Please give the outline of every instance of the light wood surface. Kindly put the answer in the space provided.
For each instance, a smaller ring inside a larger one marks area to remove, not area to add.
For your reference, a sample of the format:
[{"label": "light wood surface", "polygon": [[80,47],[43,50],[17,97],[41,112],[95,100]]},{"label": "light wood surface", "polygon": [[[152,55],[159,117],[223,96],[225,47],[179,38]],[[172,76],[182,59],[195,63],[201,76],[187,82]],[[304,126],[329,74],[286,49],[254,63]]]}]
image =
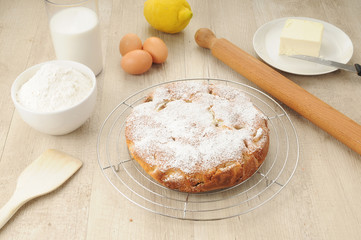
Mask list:
[{"label": "light wood surface", "polygon": [[222,38],[217,38],[211,30],[206,28],[200,28],[195,35],[195,40],[199,46],[210,49],[214,56],[251,81],[268,93],[325,131],[346,145],[359,154],[361,154],[361,126],[357,123],[307,91],[267,65],[241,49],[226,39]]},{"label": "light wood surface", "polygon": [[[264,23],[282,17],[298,16],[316,18],[330,23],[342,29],[354,43],[354,53],[350,63],[361,63],[361,29],[360,20],[361,2],[357,0],[288,1],[284,0],[226,0],[189,0],[194,15],[188,27],[181,33],[172,35],[161,33],[149,27],[143,15],[143,1],[107,0],[99,1],[104,69],[98,77],[98,96],[97,107],[91,118],[79,129],[72,133],[62,136],[50,136],[37,132],[24,123],[14,108],[10,95],[11,84],[20,73],[30,66],[55,58],[49,32],[44,2],[39,0],[1,0],[0,6],[0,206],[4,205],[13,193],[17,179],[23,169],[48,148],[59,149],[83,161],[83,167],[70,180],[53,192],[25,204],[0,232],[0,239],[359,239],[361,235],[361,156],[283,104],[297,130],[300,146],[300,161],[294,176],[288,185],[273,199],[259,208],[246,214],[226,220],[207,222],[184,221],[163,217],[146,211],[131,203],[116,191],[103,176],[97,163],[96,142],[100,126],[113,108],[129,95],[153,84],[188,77],[210,77],[228,79],[256,87],[257,86],[212,56],[209,51],[198,46],[194,40],[195,31],[203,27],[212,29],[218,37],[227,39],[251,55],[256,56],[252,43],[253,34]],[[360,124],[361,120],[361,78],[351,72],[338,71],[318,76],[301,76],[280,72],[285,76],[323,101]],[[138,76],[127,75],[120,67],[119,39],[128,32],[137,33],[143,41],[149,36],[157,36],[163,39],[169,48],[169,56],[165,64],[153,66],[148,73]]]},{"label": "light wood surface", "polygon": [[0,210],[0,230],[16,212],[19,208],[23,206],[26,202],[55,190],[57,188],[72,176],[82,165],[81,161],[69,155],[54,149],[48,149],[22,171],[17,180],[16,188],[13,194],[7,203]]}]

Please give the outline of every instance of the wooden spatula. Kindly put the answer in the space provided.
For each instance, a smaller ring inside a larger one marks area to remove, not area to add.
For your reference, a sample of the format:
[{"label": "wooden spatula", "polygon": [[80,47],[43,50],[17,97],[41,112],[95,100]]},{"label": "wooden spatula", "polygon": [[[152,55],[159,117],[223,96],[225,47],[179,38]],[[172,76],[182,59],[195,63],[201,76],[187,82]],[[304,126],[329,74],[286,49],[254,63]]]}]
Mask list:
[{"label": "wooden spatula", "polygon": [[49,149],[33,162],[20,174],[15,191],[10,199],[0,210],[0,230],[16,212],[20,207],[30,200],[39,196],[41,196],[54,190],[64,183],[68,179],[83,165],[81,161],[62,152],[53,149]]}]

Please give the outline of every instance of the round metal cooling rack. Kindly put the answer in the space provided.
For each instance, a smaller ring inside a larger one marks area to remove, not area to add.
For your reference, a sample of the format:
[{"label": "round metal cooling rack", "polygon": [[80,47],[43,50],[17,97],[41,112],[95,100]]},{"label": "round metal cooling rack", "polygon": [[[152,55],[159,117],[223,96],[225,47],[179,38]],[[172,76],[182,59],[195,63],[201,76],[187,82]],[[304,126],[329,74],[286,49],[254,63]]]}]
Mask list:
[{"label": "round metal cooling rack", "polygon": [[[296,169],[299,156],[299,144],[295,129],[289,117],[282,107],[272,98],[260,91],[247,85],[227,80],[210,78],[176,80],[159,84],[149,87],[132,95],[119,104],[107,117],[100,130],[97,143],[98,162],[104,175],[117,191],[130,201],[143,208],[154,213],[173,218],[188,220],[218,220],[237,216],[251,211],[263,205],[279,193],[291,179]],[[263,164],[252,177],[236,186],[230,188],[204,193],[190,194],[168,189],[155,181],[146,173],[130,155],[126,145],[124,129],[126,119],[133,107],[143,102],[148,94],[160,85],[180,81],[202,81],[208,83],[225,84],[239,89],[250,98],[254,105],[267,116],[270,133],[270,142],[268,155]]]}]

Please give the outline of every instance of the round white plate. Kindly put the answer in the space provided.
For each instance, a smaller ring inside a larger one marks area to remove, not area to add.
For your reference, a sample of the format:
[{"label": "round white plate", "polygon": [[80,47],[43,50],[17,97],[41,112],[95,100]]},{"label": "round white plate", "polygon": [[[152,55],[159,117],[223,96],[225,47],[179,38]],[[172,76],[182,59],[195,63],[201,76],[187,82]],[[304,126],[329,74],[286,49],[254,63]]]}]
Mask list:
[{"label": "round white plate", "polygon": [[336,68],[313,63],[298,59],[291,58],[286,56],[281,56],[277,53],[279,52],[280,36],[286,20],[290,18],[295,19],[303,19],[322,23],[324,25],[324,29],[321,48],[319,57],[343,63],[347,63],[351,59],[353,52],[353,45],[349,37],[341,30],[333,25],[323,21],[315,19],[302,17],[290,17],[288,18],[283,18],[274,20],[265,24],[258,29],[254,35],[253,40],[253,45],[256,52],[260,58],[270,65],[280,70],[294,74],[305,75],[318,75],[328,73],[337,70]]}]

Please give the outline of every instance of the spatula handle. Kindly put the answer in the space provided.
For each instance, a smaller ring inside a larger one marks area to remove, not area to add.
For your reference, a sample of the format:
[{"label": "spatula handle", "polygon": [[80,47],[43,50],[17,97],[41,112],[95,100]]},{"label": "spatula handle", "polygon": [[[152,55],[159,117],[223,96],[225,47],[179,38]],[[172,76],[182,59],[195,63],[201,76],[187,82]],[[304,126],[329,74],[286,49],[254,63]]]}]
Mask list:
[{"label": "spatula handle", "polygon": [[236,71],[288,106],[343,143],[359,154],[361,154],[361,126],[352,120],[316,97],[308,92],[304,89],[254,57],[242,50],[232,43],[225,39],[217,39],[212,31],[203,27],[196,32],[195,37],[196,42],[202,47],[211,49],[212,54]]},{"label": "spatula handle", "polygon": [[17,211],[17,210],[27,202],[31,199],[27,199],[21,198],[15,192],[11,198],[9,200],[0,210],[0,229],[4,226]]}]

